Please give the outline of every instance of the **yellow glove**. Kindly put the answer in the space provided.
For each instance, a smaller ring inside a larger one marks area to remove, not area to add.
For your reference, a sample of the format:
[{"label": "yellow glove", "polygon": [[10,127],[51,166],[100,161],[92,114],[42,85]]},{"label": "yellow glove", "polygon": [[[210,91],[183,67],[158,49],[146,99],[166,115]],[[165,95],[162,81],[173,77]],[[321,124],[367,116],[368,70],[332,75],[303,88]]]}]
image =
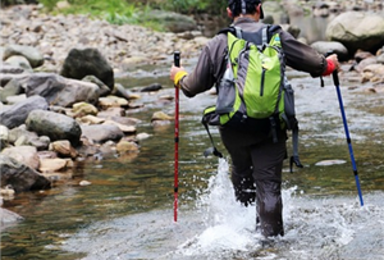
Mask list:
[{"label": "yellow glove", "polygon": [[174,82],[175,86],[178,86],[176,87],[180,88],[180,84],[179,83],[181,79],[187,75],[189,74],[185,71],[180,71],[178,72],[177,72],[174,78]]}]

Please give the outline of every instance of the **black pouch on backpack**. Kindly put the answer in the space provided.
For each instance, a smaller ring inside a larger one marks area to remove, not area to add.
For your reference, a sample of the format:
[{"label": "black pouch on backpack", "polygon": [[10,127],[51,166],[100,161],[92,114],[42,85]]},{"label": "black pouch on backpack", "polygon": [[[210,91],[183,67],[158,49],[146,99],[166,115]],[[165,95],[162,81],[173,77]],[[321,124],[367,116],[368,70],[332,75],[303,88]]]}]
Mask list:
[{"label": "black pouch on backpack", "polygon": [[294,95],[294,91],[291,85],[285,77],[284,88],[284,102],[285,106],[284,107],[284,112],[281,116],[284,121],[285,121],[286,127],[288,130],[292,130],[297,125],[297,121],[295,111]]},{"label": "black pouch on backpack", "polygon": [[236,89],[235,82],[231,65],[229,61],[227,63],[227,67],[223,77],[222,77],[217,88],[219,90],[218,93],[216,104],[216,113],[220,115],[229,113],[233,111],[233,107],[235,102],[236,94]]}]

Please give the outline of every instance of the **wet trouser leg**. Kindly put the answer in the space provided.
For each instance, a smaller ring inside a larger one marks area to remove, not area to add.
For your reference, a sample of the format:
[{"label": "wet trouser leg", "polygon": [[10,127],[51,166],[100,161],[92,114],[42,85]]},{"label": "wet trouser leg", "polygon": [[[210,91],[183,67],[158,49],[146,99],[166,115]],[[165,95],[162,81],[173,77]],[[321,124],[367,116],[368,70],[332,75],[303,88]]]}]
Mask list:
[{"label": "wet trouser leg", "polygon": [[255,182],[252,175],[253,172],[252,159],[250,155],[250,151],[245,148],[242,150],[238,151],[237,155],[233,157],[232,161],[232,165],[231,180],[233,184],[235,192],[236,199],[246,206],[247,206],[255,202],[256,195],[255,186]]},{"label": "wet trouser leg", "polygon": [[[231,156],[232,164],[232,181],[234,186],[236,198],[245,205],[247,205],[255,200],[256,194],[257,214],[260,221],[261,231],[264,236],[269,236],[284,235],[282,215],[281,180],[281,174],[283,162],[286,156],[286,139],[284,135],[279,136],[279,142],[273,143],[271,139],[259,137],[253,133],[252,134],[246,133],[240,134],[231,130],[222,130],[221,134],[223,142]],[[256,185],[256,191],[253,190]]]},{"label": "wet trouser leg", "polygon": [[253,170],[253,176],[256,183],[257,214],[260,220],[261,233],[265,236],[269,236],[284,235],[282,212],[283,207],[281,193],[281,176],[283,161],[286,154],[286,150],[285,141],[275,143],[269,143],[258,145],[251,149],[252,158],[254,167]]}]

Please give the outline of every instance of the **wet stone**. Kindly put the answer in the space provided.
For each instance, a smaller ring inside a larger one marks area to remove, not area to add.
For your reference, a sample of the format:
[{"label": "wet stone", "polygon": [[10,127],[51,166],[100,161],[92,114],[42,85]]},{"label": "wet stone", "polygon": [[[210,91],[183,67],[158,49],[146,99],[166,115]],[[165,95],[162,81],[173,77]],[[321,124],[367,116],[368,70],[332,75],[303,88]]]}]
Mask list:
[{"label": "wet stone", "polygon": [[344,160],[335,159],[331,160],[326,160],[320,161],[315,164],[315,166],[326,166],[337,165],[344,164],[347,162]]}]

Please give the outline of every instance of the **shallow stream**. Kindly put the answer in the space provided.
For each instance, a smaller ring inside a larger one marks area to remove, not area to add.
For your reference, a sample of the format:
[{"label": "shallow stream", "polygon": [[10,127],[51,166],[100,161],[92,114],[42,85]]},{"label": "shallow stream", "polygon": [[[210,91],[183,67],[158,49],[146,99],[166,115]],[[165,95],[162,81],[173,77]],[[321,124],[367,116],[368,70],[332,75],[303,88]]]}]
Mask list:
[{"label": "shallow stream", "polygon": [[[154,82],[161,82],[165,88],[157,95],[141,93],[142,99],[137,101],[147,105],[144,110],[132,110],[130,115],[142,120],[137,132],[145,132],[153,135],[140,143],[140,153],[135,156],[128,156],[85,163],[76,171],[72,179],[59,185],[48,191],[20,194],[13,200],[5,203],[5,207],[23,216],[25,220],[2,231],[1,236],[1,259],[25,260],[40,259],[70,260],[75,259],[110,260],[123,259],[216,259],[304,259],[362,259],[384,259],[384,138],[384,94],[364,92],[367,87],[341,77],[342,93],[365,205],[361,207],[359,201],[335,89],[330,78],[325,78],[325,88],[320,88],[320,81],[301,73],[288,72],[296,94],[296,107],[300,124],[300,155],[305,167],[289,174],[287,162],[284,169],[284,217],[286,234],[283,238],[263,239],[255,230],[255,207],[245,208],[236,203],[228,176],[230,159],[204,158],[203,151],[210,146],[208,137],[200,122],[201,109],[214,103],[215,96],[205,93],[190,100],[181,95],[180,104],[180,162],[178,223],[173,222],[174,129],[172,125],[154,129],[150,123],[152,112],[160,110],[172,115],[174,108],[173,103],[158,102],[158,95],[173,95],[174,90],[168,80],[167,68],[154,73],[142,71],[131,74],[120,80],[125,86],[144,86]],[[227,156],[219,140],[217,131],[212,130],[219,149]],[[326,160],[342,163],[320,166],[314,164]],[[88,180],[93,184],[83,187],[77,184],[82,180]]]}]

